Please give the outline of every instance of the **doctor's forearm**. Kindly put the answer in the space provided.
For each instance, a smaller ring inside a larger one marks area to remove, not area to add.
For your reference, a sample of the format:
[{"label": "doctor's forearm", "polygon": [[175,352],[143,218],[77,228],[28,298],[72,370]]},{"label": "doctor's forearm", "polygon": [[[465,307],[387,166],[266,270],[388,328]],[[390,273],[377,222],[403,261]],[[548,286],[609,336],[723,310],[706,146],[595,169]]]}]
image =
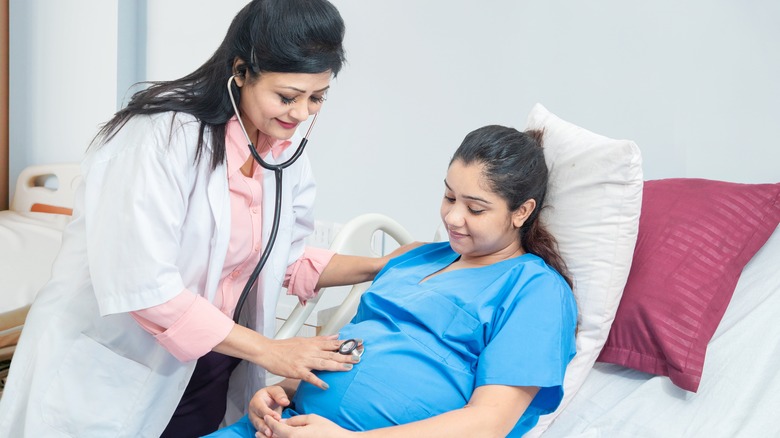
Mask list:
[{"label": "doctor's forearm", "polygon": [[268,350],[271,340],[268,338],[252,330],[235,323],[225,339],[214,347],[213,351],[262,365],[263,352]]}]

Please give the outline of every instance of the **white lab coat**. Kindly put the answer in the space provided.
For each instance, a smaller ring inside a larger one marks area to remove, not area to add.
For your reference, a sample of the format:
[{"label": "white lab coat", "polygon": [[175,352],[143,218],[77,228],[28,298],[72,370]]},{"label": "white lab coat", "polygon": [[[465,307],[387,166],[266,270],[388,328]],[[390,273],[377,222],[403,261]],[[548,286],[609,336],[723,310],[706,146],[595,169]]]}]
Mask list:
[{"label": "white lab coat", "polygon": [[[230,236],[230,203],[225,164],[210,170],[210,148],[194,166],[199,123],[190,115],[166,113],[135,117],[106,145],[91,150],[83,164],[84,181],[77,194],[73,220],[64,233],[62,247],[53,267],[52,279],[37,295],[13,359],[8,382],[0,404],[0,436],[91,437],[157,437],[166,426],[192,374],[196,361],[180,363],[133,320],[128,312],[157,305],[174,297],[185,287],[213,301],[219,283]],[[250,327],[260,327],[265,336],[273,336],[276,303],[287,267],[303,253],[303,240],[313,229],[312,207],[316,190],[306,153],[295,164],[284,170],[281,224],[272,254],[258,281],[258,294],[248,299],[244,311]],[[259,367],[243,364],[231,380],[231,400],[242,410],[255,390],[264,385],[264,373]],[[265,171],[263,242],[268,238],[272,221],[275,184],[273,172]],[[297,142],[280,157],[280,162],[292,154]]]}]

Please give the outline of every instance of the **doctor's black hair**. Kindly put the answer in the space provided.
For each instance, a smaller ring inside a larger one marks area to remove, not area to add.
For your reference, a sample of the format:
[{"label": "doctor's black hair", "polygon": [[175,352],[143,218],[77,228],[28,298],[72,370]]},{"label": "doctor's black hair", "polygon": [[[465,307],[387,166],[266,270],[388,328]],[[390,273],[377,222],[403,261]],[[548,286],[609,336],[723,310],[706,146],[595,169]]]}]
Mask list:
[{"label": "doctor's black hair", "polygon": [[565,263],[558,250],[556,240],[539,220],[539,214],[543,208],[548,184],[548,171],[542,147],[542,131],[532,130],[521,132],[513,128],[496,125],[488,125],[470,132],[465,138],[454,154],[450,162],[461,161],[464,165],[477,164],[484,164],[483,174],[493,192],[506,201],[510,211],[515,211],[527,200],[532,199],[536,200],[536,206],[519,230],[519,239],[524,250],[540,257],[564,277],[569,286],[574,286]]},{"label": "doctor's black hair", "polygon": [[[211,167],[215,168],[224,161],[226,124],[235,113],[227,91],[227,80],[234,74],[246,75],[247,82],[255,80],[264,72],[293,73],[321,73],[329,71],[336,77],[346,60],[343,45],[345,26],[339,11],[328,0],[253,0],[240,10],[234,18],[222,42],[211,58],[195,71],[179,79],[168,81],[148,81],[148,88],[135,93],[128,104],[102,126],[95,138],[103,143],[109,140],[135,115],[152,114],[171,111],[191,114],[201,121],[197,148],[196,161],[204,154],[204,136],[208,127],[212,148]],[[233,83],[233,92],[238,105],[240,101],[239,88]],[[243,60],[234,71],[235,59]]]}]

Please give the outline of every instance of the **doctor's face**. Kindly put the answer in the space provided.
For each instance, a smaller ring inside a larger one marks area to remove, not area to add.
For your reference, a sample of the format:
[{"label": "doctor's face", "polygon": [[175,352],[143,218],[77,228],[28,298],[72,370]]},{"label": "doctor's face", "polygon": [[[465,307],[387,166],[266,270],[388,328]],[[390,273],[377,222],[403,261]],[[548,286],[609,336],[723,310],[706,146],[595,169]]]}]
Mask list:
[{"label": "doctor's face", "polygon": [[261,144],[257,140],[259,133],[278,139],[285,140],[291,138],[299,125],[320,110],[331,81],[331,71],[316,74],[263,72],[253,80],[236,77],[241,92],[240,109],[242,120],[250,136],[256,144]]},{"label": "doctor's face", "polygon": [[445,181],[445,191],[441,206],[441,216],[449,236],[450,244],[454,251],[462,255],[461,260],[481,265],[492,263],[522,254],[518,229],[528,215],[523,216],[519,209],[515,212],[510,211],[506,201],[490,189],[488,182],[483,174],[485,164],[477,163],[466,165],[460,160],[456,160],[449,167]]}]

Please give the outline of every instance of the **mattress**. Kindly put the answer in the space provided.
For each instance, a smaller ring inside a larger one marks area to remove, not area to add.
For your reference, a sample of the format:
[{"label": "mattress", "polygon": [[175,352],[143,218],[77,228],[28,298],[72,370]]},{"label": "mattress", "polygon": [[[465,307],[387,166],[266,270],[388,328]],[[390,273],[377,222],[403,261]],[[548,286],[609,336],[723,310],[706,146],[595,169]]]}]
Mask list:
[{"label": "mattress", "polygon": [[708,347],[701,384],[696,394],[676,387],[667,377],[654,376],[612,364],[597,363],[574,398],[544,433],[544,438],[565,437],[569,438],[620,437],[652,438],[685,437],[757,437],[780,436],[780,326],[777,321],[780,310],[780,229],[778,229],[744,269],[727,310]]},{"label": "mattress", "polygon": [[70,216],[58,214],[29,212],[6,211],[0,211],[0,313],[4,313],[30,304],[38,291],[50,277],[52,264],[60,247],[62,232],[71,218]]}]

